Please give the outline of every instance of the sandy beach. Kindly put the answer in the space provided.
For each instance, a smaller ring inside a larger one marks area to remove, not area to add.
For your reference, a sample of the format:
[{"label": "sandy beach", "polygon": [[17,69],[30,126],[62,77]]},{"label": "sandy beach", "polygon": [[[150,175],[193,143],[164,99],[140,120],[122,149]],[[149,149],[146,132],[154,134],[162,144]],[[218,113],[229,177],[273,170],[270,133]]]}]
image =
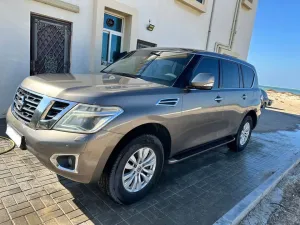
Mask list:
[{"label": "sandy beach", "polygon": [[269,109],[274,110],[280,112],[282,112],[300,116],[300,95],[298,95],[286,92],[279,92],[272,90],[268,90],[267,92],[269,99],[273,100],[273,102],[272,106],[268,107]]}]

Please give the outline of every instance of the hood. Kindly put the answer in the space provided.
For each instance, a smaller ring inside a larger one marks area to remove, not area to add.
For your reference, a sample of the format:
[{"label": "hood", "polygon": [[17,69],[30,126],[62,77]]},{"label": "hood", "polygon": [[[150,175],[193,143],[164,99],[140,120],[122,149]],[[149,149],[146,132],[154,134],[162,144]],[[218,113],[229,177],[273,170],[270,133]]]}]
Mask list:
[{"label": "hood", "polygon": [[146,81],[139,78],[132,78],[116,75],[100,73],[102,74],[82,74],[78,75],[68,74],[46,74],[28,77],[22,82],[21,86],[35,92],[43,94],[50,97],[72,101],[87,103],[95,102],[95,99],[102,96],[122,94],[123,95],[129,94],[131,92],[139,92],[143,90],[162,88],[166,86]]}]

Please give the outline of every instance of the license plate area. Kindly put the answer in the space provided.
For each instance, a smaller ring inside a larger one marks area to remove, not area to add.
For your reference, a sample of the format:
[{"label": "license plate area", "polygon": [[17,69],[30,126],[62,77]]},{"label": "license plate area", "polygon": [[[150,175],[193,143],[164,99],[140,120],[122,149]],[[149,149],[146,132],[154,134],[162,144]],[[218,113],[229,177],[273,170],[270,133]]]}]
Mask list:
[{"label": "license plate area", "polygon": [[7,125],[6,133],[12,141],[15,141],[13,142],[17,145],[16,146],[20,148],[23,144],[24,146],[24,136],[21,135],[11,127],[12,126]]}]

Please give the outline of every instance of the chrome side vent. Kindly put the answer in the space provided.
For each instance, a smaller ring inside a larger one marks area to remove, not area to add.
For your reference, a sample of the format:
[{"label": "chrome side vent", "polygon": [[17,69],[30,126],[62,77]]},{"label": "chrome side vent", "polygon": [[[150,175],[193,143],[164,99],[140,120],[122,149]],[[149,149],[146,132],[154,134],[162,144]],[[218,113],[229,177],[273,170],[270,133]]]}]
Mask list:
[{"label": "chrome side vent", "polygon": [[175,107],[177,104],[179,100],[179,98],[172,98],[168,99],[163,99],[159,100],[157,104],[155,105],[166,106]]},{"label": "chrome side vent", "polygon": [[68,103],[56,101],[52,106],[45,117],[45,120],[50,120],[52,119],[61,112],[69,106],[69,104]]}]

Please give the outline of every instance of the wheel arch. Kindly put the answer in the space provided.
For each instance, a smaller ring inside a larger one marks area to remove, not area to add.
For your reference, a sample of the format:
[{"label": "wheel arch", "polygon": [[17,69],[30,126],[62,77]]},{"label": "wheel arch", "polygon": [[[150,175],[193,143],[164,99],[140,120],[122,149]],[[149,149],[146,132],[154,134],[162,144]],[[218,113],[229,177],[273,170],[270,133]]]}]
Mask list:
[{"label": "wheel arch", "polygon": [[256,112],[254,110],[250,110],[245,116],[244,118],[248,116],[251,116],[253,123],[253,129],[257,126],[258,118]]},{"label": "wheel arch", "polygon": [[127,144],[136,137],[141,135],[144,134],[151,134],[156,136],[161,142],[164,148],[164,155],[165,159],[168,159],[170,155],[171,151],[171,136],[169,131],[164,125],[157,123],[147,123],[138,126],[129,131],[126,135],[124,135],[120,141],[117,144],[110,155],[104,167],[104,170],[109,169],[120,152],[126,145]]}]

